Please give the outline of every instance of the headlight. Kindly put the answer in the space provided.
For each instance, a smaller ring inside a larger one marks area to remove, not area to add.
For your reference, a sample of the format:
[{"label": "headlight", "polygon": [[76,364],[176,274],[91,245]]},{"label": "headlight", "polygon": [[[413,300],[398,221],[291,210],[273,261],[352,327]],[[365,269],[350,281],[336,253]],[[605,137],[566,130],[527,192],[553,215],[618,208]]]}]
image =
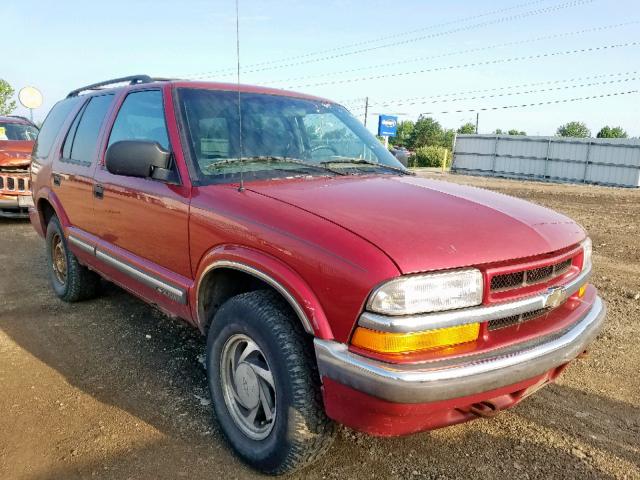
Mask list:
[{"label": "headlight", "polygon": [[474,306],[482,303],[483,291],[483,278],[481,272],[475,268],[462,270],[403,277],[389,281],[374,291],[367,305],[367,309],[374,312],[390,315],[406,315],[410,314],[441,311]]},{"label": "headlight", "polygon": [[583,260],[582,271],[586,270],[592,267],[592,240],[588,237],[581,243],[583,250]]}]

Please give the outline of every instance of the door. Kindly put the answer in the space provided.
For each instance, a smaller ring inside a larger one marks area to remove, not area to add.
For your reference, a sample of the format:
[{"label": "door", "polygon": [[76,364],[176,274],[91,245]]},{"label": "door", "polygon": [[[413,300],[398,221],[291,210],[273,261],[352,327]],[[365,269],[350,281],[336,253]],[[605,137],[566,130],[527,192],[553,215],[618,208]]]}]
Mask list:
[{"label": "door", "polygon": [[[102,161],[95,174],[96,192],[94,203],[97,235],[112,249],[111,254],[116,260],[166,279],[176,274],[183,278],[174,279],[181,283],[191,276],[188,242],[188,214],[190,189],[182,185],[146,178],[137,178],[110,174]],[[156,142],[171,152],[172,146],[168,139],[162,91],[158,89],[131,91],[123,100],[113,123],[106,147],[123,140],[144,140]],[[177,169],[174,161],[172,168]]]},{"label": "door", "polygon": [[60,200],[71,225],[85,231],[91,232],[91,225],[93,221],[93,175],[97,161],[97,146],[100,133],[114,98],[113,94],[92,96],[78,112],[67,133],[62,145],[60,153],[54,162],[52,172],[52,189]]}]

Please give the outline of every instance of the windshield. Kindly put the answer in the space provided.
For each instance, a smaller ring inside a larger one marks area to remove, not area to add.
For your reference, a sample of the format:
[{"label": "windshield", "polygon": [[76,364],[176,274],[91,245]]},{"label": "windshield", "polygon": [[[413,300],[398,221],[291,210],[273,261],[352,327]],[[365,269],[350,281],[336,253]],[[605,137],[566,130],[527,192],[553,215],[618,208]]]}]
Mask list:
[{"label": "windshield", "polygon": [[[232,181],[237,179],[242,168],[246,179],[258,179],[297,175],[323,175],[371,173],[397,174],[403,172],[403,167],[364,126],[342,107],[334,104],[304,99],[265,94],[241,93],[241,129],[239,118],[237,92],[194,89],[179,89],[179,102],[198,176],[201,181]],[[235,160],[241,157],[243,162]]]},{"label": "windshield", "polygon": [[37,138],[38,130],[34,126],[26,124],[12,123],[0,123],[0,140],[33,141]]}]

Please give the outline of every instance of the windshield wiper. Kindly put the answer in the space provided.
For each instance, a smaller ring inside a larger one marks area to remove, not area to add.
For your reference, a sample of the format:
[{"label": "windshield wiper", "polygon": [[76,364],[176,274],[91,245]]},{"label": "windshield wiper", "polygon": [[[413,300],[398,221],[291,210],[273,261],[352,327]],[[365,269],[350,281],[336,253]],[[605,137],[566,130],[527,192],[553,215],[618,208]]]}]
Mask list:
[{"label": "windshield wiper", "polygon": [[316,163],[294,158],[278,156],[251,156],[247,157],[242,157],[230,158],[213,162],[205,167],[206,170],[213,170],[223,166],[245,162],[249,163],[254,162],[260,162],[269,163],[273,162],[286,163],[297,165],[299,165],[324,171],[328,171],[337,175],[345,175],[345,173],[336,170],[324,165],[321,163]]},{"label": "windshield wiper", "polygon": [[413,176],[416,174],[403,168],[400,168],[376,162],[358,158],[340,157],[335,160],[327,161],[320,162],[320,165],[343,164],[360,164],[369,165],[390,170],[407,175]]}]

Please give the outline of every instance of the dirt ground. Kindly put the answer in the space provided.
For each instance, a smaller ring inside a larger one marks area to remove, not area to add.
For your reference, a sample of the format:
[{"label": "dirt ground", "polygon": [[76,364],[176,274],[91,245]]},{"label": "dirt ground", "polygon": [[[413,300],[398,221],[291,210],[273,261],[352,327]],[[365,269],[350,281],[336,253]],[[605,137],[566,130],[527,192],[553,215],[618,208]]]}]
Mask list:
[{"label": "dirt ground", "polygon": [[[260,478],[236,459],[228,449],[212,417],[201,359],[205,343],[193,329],[167,318],[116,287],[106,284],[101,299],[68,306],[54,297],[44,276],[44,245],[27,222],[0,220],[0,479],[165,479]],[[488,188],[550,206],[573,217],[588,229],[594,241],[595,282],[610,309],[607,325],[588,357],[567,370],[556,385],[547,387],[518,406],[494,418],[404,438],[376,439],[342,429],[328,456],[290,478],[310,479],[351,478],[476,478],[485,480],[506,478],[640,478],[640,191],[588,186],[557,185],[423,173],[428,176]]]}]

